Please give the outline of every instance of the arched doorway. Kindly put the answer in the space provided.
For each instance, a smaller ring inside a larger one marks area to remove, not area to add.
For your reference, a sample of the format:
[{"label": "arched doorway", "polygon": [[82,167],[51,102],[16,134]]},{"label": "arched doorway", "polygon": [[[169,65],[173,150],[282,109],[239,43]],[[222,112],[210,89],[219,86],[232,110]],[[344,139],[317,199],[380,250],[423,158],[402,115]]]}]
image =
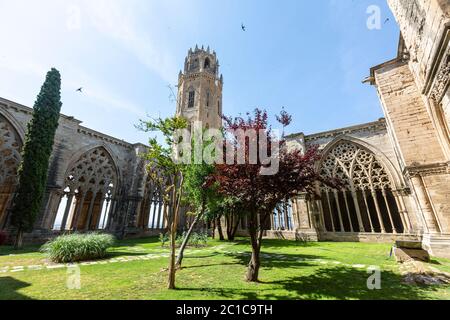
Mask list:
[{"label": "arched doorway", "polygon": [[323,186],[321,188],[322,220],[324,229],[329,232],[354,233],[386,233],[390,234],[405,233],[408,224],[400,212],[401,206],[399,196],[395,191],[395,185],[391,176],[383,163],[369,150],[351,141],[341,141],[325,154],[320,166],[322,176],[326,178],[337,178],[343,183],[343,187],[338,190]]},{"label": "arched doorway", "polygon": [[18,133],[8,119],[1,114],[0,115],[0,229],[5,227],[7,218],[7,211],[11,203],[18,181],[17,172],[21,159],[22,141]]},{"label": "arched doorway", "polygon": [[71,167],[66,175],[66,183],[63,196],[58,211],[53,228],[57,230],[87,231],[92,230],[107,229],[110,214],[115,193],[117,189],[118,180],[116,167],[109,153],[102,146],[89,151],[80,157]]}]

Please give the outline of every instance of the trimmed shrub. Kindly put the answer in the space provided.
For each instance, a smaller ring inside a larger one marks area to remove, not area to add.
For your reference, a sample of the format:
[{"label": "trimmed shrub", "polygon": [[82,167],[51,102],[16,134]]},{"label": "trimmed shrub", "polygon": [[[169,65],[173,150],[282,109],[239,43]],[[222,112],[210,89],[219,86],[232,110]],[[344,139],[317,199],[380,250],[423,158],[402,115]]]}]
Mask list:
[{"label": "trimmed shrub", "polygon": [[89,234],[74,234],[61,236],[49,242],[42,247],[41,251],[47,254],[51,261],[58,263],[71,263],[75,262],[86,261],[103,258],[106,256],[107,249],[114,245],[115,239],[112,235],[104,234],[91,233]]},{"label": "trimmed shrub", "polygon": [[5,244],[7,240],[7,236],[6,232],[0,231],[0,246],[1,246]]}]

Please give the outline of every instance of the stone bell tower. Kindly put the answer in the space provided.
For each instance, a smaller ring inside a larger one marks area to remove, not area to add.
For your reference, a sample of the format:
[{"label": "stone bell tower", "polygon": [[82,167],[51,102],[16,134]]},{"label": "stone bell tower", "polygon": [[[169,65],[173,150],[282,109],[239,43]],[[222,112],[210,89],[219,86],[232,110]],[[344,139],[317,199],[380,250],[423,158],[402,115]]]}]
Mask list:
[{"label": "stone bell tower", "polygon": [[223,76],[219,74],[219,63],[215,51],[211,52],[209,46],[206,50],[202,47],[200,50],[197,45],[194,50],[190,49],[185,60],[184,72],[180,71],[178,85],[177,112],[177,116],[182,116],[189,120],[191,124],[195,121],[201,121],[204,128],[220,128],[222,125],[222,98]]}]

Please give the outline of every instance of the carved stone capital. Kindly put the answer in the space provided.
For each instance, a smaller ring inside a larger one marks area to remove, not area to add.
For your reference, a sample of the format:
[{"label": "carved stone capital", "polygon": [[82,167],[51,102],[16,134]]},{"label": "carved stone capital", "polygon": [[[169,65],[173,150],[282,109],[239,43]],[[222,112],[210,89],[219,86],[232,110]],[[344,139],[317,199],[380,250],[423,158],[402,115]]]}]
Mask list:
[{"label": "carved stone capital", "polygon": [[424,176],[429,176],[446,174],[450,174],[450,162],[445,162],[447,163],[438,163],[427,165],[418,165],[406,167],[405,171],[405,175],[410,178],[418,177],[419,176],[423,177]]},{"label": "carved stone capital", "polygon": [[441,48],[438,53],[437,62],[436,66],[430,75],[429,94],[430,98],[434,100],[437,104],[441,102],[450,84],[450,27],[447,28],[443,37]]}]

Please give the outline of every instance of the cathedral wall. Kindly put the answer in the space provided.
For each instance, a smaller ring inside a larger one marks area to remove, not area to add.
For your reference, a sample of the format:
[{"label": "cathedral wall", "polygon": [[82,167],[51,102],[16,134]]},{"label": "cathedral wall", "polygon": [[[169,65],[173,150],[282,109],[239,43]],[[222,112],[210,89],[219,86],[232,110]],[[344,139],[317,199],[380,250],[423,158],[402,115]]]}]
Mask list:
[{"label": "cathedral wall", "polygon": [[[435,120],[433,112],[429,108],[429,100],[423,96],[415,80],[415,75],[407,63],[399,61],[391,61],[374,69],[375,81],[389,128],[391,132],[397,152],[400,156],[404,174],[411,188],[412,194],[417,205],[416,216],[421,232],[431,239],[440,238],[440,246],[444,237],[449,245],[450,243],[446,237],[450,230],[450,197],[450,173],[446,154],[439,126]],[[448,107],[448,100],[443,99],[443,110]],[[433,244],[429,246],[433,253]],[[433,243],[433,239],[428,242]]]},{"label": "cathedral wall", "polygon": [[407,64],[391,64],[376,70],[375,75],[378,89],[388,124],[393,134],[396,143],[401,154],[402,162],[405,166],[420,165],[445,161],[445,157],[439,142],[438,136],[419,91],[417,87],[412,74]]},{"label": "cathedral wall", "polygon": [[313,145],[318,145],[321,150],[325,149],[328,145],[338,138],[349,137],[363,142],[369,146],[373,152],[378,153],[389,160],[396,170],[400,171],[400,169],[395,151],[388,133],[386,126],[386,122],[383,118],[378,121],[368,124],[360,125],[352,127],[330,131],[329,132],[310,135],[305,137],[307,147],[311,147]]},{"label": "cathedral wall", "polygon": [[[49,165],[49,173],[47,189],[47,193],[43,201],[43,210],[36,223],[36,229],[39,233],[51,231],[58,208],[60,197],[66,185],[66,176],[74,163],[79,160],[82,155],[95,148],[100,147],[106,149],[116,166],[118,183],[115,190],[115,195],[117,202],[114,212],[110,213],[116,216],[116,225],[112,228],[118,228],[117,223],[123,223],[126,215],[135,213],[129,211],[137,197],[139,185],[139,179],[144,176],[142,160],[137,154],[144,151],[142,145],[134,145],[81,126],[81,122],[65,115],[61,115],[55,137],[55,141]],[[18,128],[22,136],[27,131],[27,123],[32,119],[32,109],[5,99],[0,98],[0,107],[2,112],[8,114],[20,128]]]},{"label": "cathedral wall", "polygon": [[450,174],[448,173],[442,172],[442,174],[425,176],[424,179],[424,183],[431,201],[437,214],[438,223],[442,233],[450,234]]},{"label": "cathedral wall", "polygon": [[442,44],[444,30],[448,29],[450,21],[450,8],[448,0],[388,0],[388,3],[400,27],[401,32],[411,59],[411,67],[421,91],[427,83],[427,79],[432,75],[436,62],[436,52]]},{"label": "cathedral wall", "polygon": [[442,103],[442,108],[445,120],[447,124],[447,126],[446,131],[450,133],[450,87],[443,98]]}]

